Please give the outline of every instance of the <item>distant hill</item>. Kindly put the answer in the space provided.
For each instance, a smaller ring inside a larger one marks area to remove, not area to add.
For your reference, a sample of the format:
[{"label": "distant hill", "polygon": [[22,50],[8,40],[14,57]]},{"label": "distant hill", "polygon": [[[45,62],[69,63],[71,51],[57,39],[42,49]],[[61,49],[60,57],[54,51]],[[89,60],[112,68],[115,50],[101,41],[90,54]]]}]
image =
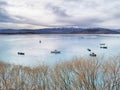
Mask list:
[{"label": "distant hill", "polygon": [[119,33],[116,29],[116,31],[108,29],[100,28],[96,28],[92,29],[86,29],[81,31],[80,33],[83,34],[120,34],[120,31]]},{"label": "distant hill", "polygon": [[114,31],[120,32],[120,29],[114,29]]},{"label": "distant hill", "polygon": [[120,30],[114,30],[102,28],[89,28],[85,29],[81,28],[47,28],[43,29],[0,29],[0,34],[120,34]]}]

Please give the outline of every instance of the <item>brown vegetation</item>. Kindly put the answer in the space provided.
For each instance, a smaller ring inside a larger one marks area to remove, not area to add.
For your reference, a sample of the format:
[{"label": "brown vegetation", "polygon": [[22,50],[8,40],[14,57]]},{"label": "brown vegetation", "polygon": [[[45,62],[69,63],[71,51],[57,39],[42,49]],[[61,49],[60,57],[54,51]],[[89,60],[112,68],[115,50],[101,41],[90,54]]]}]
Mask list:
[{"label": "brown vegetation", "polygon": [[76,59],[57,64],[52,67],[46,65],[42,65],[34,67],[28,67],[16,65],[12,65],[1,62],[0,63],[0,90],[120,90],[120,58],[116,58],[115,60],[103,61],[105,62],[101,63],[96,59],[80,59],[76,58]]}]

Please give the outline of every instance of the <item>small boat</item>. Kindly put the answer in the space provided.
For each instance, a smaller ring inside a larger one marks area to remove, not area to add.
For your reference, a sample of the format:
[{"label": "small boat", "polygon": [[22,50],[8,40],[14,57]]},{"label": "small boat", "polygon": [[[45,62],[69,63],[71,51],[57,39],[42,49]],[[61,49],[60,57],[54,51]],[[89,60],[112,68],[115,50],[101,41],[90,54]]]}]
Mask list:
[{"label": "small boat", "polygon": [[107,45],[106,47],[105,43],[101,43],[100,46],[100,48],[105,49],[107,49]]},{"label": "small boat", "polygon": [[57,50],[53,50],[55,51],[51,51],[51,53],[58,54],[62,53],[61,52]]},{"label": "small boat", "polygon": [[39,40],[39,44],[40,43],[43,41]]},{"label": "small boat", "polygon": [[91,53],[90,55],[91,57],[95,57],[98,56],[94,53]]},{"label": "small boat", "polygon": [[107,49],[107,46],[102,46],[99,48]]},{"label": "small boat", "polygon": [[88,48],[87,50],[90,52],[92,50]]},{"label": "small boat", "polygon": [[24,55],[26,54],[22,52],[18,52],[18,55]]}]

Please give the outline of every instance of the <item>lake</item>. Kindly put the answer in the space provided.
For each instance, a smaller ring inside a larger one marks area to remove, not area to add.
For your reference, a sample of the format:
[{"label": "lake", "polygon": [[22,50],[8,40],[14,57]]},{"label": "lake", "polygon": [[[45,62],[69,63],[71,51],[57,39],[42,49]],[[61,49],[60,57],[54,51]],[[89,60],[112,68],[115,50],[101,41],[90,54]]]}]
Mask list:
[{"label": "lake", "polygon": [[[78,34],[40,34],[36,35],[0,35],[0,60],[6,62],[19,65],[30,65],[30,66],[42,64],[51,64],[51,65],[57,62],[63,62],[61,61],[71,60],[72,58],[79,57],[91,57],[89,56],[90,52],[86,49],[90,48],[92,53],[93,51],[97,56],[98,57],[105,57],[105,58],[118,55],[120,54],[120,35],[116,34],[116,35],[109,34],[109,35],[104,34],[100,35],[96,35]],[[107,47],[107,49],[100,48],[100,44],[104,42]],[[54,50],[58,50],[62,52],[59,54],[55,54],[50,52]],[[23,52],[26,54],[24,55],[18,55],[18,52]],[[41,39],[41,43],[39,42]]]}]

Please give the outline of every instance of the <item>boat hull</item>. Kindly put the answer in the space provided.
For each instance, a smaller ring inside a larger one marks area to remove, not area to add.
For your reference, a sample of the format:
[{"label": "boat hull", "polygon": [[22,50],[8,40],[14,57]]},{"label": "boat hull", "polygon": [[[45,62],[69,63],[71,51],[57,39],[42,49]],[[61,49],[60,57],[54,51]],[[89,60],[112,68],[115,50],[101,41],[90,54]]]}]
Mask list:
[{"label": "boat hull", "polygon": [[51,51],[51,53],[58,54],[62,53],[59,51]]}]

